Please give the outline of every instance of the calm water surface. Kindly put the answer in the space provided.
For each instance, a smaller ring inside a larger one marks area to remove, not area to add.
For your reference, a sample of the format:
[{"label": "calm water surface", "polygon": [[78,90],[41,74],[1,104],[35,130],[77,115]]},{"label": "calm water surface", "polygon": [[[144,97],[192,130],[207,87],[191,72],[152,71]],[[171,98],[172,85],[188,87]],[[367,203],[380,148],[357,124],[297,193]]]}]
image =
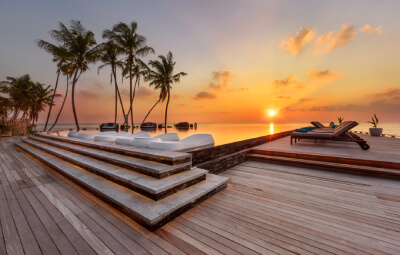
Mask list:
[{"label": "calm water surface", "polygon": [[[305,126],[310,126],[310,123],[270,123],[260,124],[243,123],[239,124],[198,124],[198,128],[185,130],[173,128],[168,128],[168,132],[177,132],[181,139],[182,139],[193,134],[200,134],[204,133],[213,135],[215,141],[215,145],[219,145],[234,142],[267,135],[281,132],[291,130]],[[400,123],[385,123],[380,125],[384,130],[384,134],[400,136]],[[63,130],[59,135],[67,135],[68,131],[75,128],[74,124],[60,124],[53,130]],[[81,128],[86,128],[81,132],[89,132],[87,133],[100,132],[95,128],[98,128],[100,124],[81,124]],[[353,130],[366,132],[371,126],[369,123],[361,123]],[[152,136],[164,133],[164,129],[159,129],[152,131],[151,130]],[[43,125],[38,124],[37,130],[43,130]],[[135,133],[142,130],[135,129]],[[322,123],[326,125],[330,123]]]}]

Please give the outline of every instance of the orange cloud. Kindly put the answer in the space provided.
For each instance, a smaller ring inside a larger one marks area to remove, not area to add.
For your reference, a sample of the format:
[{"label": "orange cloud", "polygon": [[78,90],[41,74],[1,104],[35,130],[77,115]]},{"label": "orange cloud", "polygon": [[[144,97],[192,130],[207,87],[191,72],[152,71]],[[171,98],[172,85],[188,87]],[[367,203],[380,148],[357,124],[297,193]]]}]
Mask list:
[{"label": "orange cloud", "polygon": [[229,89],[226,91],[231,92],[235,92],[239,91],[244,92],[242,91],[247,91],[251,88],[247,88],[241,87],[243,88],[239,88]]},{"label": "orange cloud", "polygon": [[350,24],[344,24],[341,31],[340,32],[336,32],[332,31],[325,35],[318,37],[316,40],[317,49],[313,52],[316,54],[323,54],[331,52],[332,50],[347,44],[350,43],[357,34],[356,29]]},{"label": "orange cloud", "polygon": [[[136,93],[134,94],[140,98],[146,98],[150,97],[155,94],[155,91],[152,89],[146,86],[142,86],[136,89]],[[127,91],[128,93],[129,96],[129,91]],[[124,90],[123,95],[125,92]]]},{"label": "orange cloud", "polygon": [[360,32],[368,34],[374,33],[376,32],[378,34],[382,34],[383,32],[383,27],[381,26],[377,26],[379,27],[374,28],[368,24],[365,24],[360,30]]},{"label": "orange cloud", "polygon": [[192,98],[196,100],[209,99],[215,99],[217,97],[216,94],[210,93],[206,91],[203,91],[196,93],[194,97]]},{"label": "orange cloud", "polygon": [[308,76],[319,80],[328,79],[334,79],[339,77],[340,76],[339,73],[330,71],[329,69],[324,70],[320,71],[319,71],[312,69]]},{"label": "orange cloud", "polygon": [[400,88],[399,88],[390,87],[386,89],[381,93],[374,94],[373,96],[378,97],[394,97],[392,98],[396,99],[400,98]]},{"label": "orange cloud", "polygon": [[83,97],[92,98],[97,98],[99,95],[93,92],[86,90],[82,89],[80,90],[79,91],[79,95]]},{"label": "orange cloud", "polygon": [[220,70],[216,72],[212,72],[213,77],[212,80],[214,81],[210,82],[209,87],[213,88],[214,89],[222,89],[228,86],[230,82],[230,79],[237,76],[236,74],[229,70]]},{"label": "orange cloud", "polygon": [[284,96],[278,96],[275,98],[280,99],[289,99],[292,97]]},{"label": "orange cloud", "polygon": [[297,81],[295,76],[293,75],[289,75],[287,78],[280,80],[277,79],[273,80],[273,85],[277,88],[283,87],[287,87],[291,85],[296,84],[295,88],[300,88],[305,87],[298,81]]},{"label": "orange cloud", "polygon": [[294,55],[296,55],[300,54],[302,49],[306,43],[310,41],[314,38],[316,34],[315,32],[316,28],[300,28],[300,30],[292,37],[287,40],[282,40],[280,44],[278,46],[284,49],[282,50],[290,53]]}]

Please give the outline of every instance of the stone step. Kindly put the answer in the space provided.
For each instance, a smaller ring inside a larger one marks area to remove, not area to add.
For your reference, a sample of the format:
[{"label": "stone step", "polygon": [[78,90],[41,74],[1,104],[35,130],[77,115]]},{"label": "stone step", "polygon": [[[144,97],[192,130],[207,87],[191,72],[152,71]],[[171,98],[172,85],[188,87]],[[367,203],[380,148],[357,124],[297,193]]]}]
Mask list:
[{"label": "stone step", "polygon": [[16,146],[38,159],[72,181],[122,212],[148,229],[153,231],[215,194],[226,187],[228,178],[223,177],[210,174],[206,174],[206,180],[158,201],[153,200],[124,187],[109,181],[95,174],[83,170],[56,157],[22,143],[15,143]]},{"label": "stone step", "polygon": [[400,170],[396,169],[381,168],[358,165],[338,163],[320,161],[318,160],[313,160],[294,158],[276,156],[264,155],[254,153],[249,155],[249,160],[251,160],[269,163],[278,164],[298,166],[307,167],[312,167],[314,168],[328,170],[354,172],[358,174],[363,174],[379,176],[387,177],[388,176],[400,178]]},{"label": "stone step", "polygon": [[[180,190],[184,189],[204,180],[208,171],[202,169],[194,168],[190,170],[161,179],[158,179],[117,166],[94,159],[83,156],[82,155],[37,142],[30,139],[22,139],[23,143],[52,155],[102,177],[139,193],[154,200],[160,200]],[[25,146],[23,149],[26,150],[32,149]]]},{"label": "stone step", "polygon": [[99,160],[144,174],[151,176],[155,178],[162,178],[176,174],[185,171],[189,170],[191,167],[191,162],[188,162],[177,165],[169,165],[152,161],[142,159],[109,152],[68,143],[54,140],[41,138],[41,137],[32,136],[28,139],[38,142],[66,150]]},{"label": "stone step", "polygon": [[187,153],[170,151],[149,149],[145,148],[138,148],[130,146],[125,146],[113,144],[106,142],[98,142],[85,140],[77,138],[58,136],[43,133],[39,133],[34,135],[38,137],[69,143],[99,150],[105,151],[137,158],[166,164],[171,165],[177,165],[189,162],[191,162],[191,154]]}]

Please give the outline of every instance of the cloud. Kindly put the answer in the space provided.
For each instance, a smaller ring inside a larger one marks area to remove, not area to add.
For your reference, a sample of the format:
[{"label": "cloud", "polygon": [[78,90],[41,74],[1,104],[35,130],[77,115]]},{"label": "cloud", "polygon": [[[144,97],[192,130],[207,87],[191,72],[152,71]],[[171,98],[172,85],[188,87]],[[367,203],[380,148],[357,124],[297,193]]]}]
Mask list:
[{"label": "cloud", "polygon": [[95,84],[94,82],[94,87],[99,90],[105,89],[104,88],[104,87],[100,82],[96,82]]},{"label": "cloud", "polygon": [[374,28],[368,24],[365,24],[359,31],[362,33],[369,34],[377,32],[375,33],[380,34],[384,33],[383,32],[383,27],[381,26],[377,26],[379,27]]},{"label": "cloud", "polygon": [[[155,94],[155,91],[146,86],[142,86],[136,89],[135,97],[136,96],[140,98],[146,98],[150,97]],[[129,91],[127,91],[128,96],[129,95]],[[124,95],[124,92],[123,93]]]},{"label": "cloud", "polygon": [[84,97],[91,98],[97,98],[99,95],[93,92],[86,90],[81,89],[80,91],[79,89],[79,95]]},{"label": "cloud", "polygon": [[298,81],[296,81],[296,77],[293,75],[289,75],[287,78],[280,80],[277,79],[273,80],[273,85],[276,87],[274,88],[287,87],[291,85],[297,85],[294,87],[299,88],[305,87]]},{"label": "cloud", "polygon": [[284,96],[278,96],[275,98],[280,99],[289,99],[292,97]]},{"label": "cloud", "polygon": [[319,80],[328,79],[334,79],[339,77],[340,76],[339,73],[330,71],[329,69],[324,70],[320,71],[319,71],[312,69],[308,76]]},{"label": "cloud", "polygon": [[315,34],[316,29],[314,28],[300,28],[300,30],[292,37],[287,40],[282,40],[280,44],[279,45],[280,48],[284,48],[282,50],[290,53],[294,55],[296,55],[300,54],[305,44],[306,43],[314,39],[316,32]]},{"label": "cloud", "polygon": [[228,86],[230,82],[230,79],[237,76],[236,74],[229,70],[218,70],[220,71],[212,72],[212,80],[209,84],[209,87],[217,90],[222,89]]},{"label": "cloud", "polygon": [[356,29],[350,24],[344,24],[341,31],[339,32],[332,31],[325,35],[318,37],[316,40],[317,49],[313,53],[320,54],[318,53],[323,54],[331,52],[334,49],[338,48],[351,42],[357,34]]},{"label": "cloud", "polygon": [[196,95],[192,98],[196,100],[209,99],[215,99],[217,97],[216,94],[210,93],[206,91],[203,91],[196,93]]},{"label": "cloud", "polygon": [[176,100],[182,97],[176,92],[174,92],[171,97],[172,97],[172,99]]},{"label": "cloud", "polygon": [[390,87],[386,89],[381,93],[379,93],[372,95],[375,97],[393,97],[393,99],[397,99],[400,98],[400,89],[398,88]]},{"label": "cloud", "polygon": [[235,92],[239,91],[244,92],[242,91],[247,91],[251,88],[247,88],[241,87],[243,88],[239,88],[229,89],[226,91],[231,92]]}]

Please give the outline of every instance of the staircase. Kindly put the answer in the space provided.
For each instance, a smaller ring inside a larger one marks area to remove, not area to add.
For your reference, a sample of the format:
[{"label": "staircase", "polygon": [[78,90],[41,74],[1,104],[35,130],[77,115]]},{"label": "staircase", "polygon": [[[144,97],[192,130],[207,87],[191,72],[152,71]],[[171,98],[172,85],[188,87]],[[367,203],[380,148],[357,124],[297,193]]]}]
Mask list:
[{"label": "staircase", "polygon": [[248,159],[261,162],[286,165],[297,166],[320,169],[346,172],[350,172],[369,175],[400,178],[400,163],[378,161],[376,160],[368,160],[338,157],[317,155],[285,152],[257,150],[252,149]]},{"label": "staircase", "polygon": [[148,229],[152,231],[165,224],[186,211],[195,206],[226,187],[228,179],[224,177],[209,174],[207,170],[191,167],[191,154],[185,153],[146,149],[115,145],[45,134],[38,134],[25,138],[14,144],[19,148],[42,162],[122,212]]}]

